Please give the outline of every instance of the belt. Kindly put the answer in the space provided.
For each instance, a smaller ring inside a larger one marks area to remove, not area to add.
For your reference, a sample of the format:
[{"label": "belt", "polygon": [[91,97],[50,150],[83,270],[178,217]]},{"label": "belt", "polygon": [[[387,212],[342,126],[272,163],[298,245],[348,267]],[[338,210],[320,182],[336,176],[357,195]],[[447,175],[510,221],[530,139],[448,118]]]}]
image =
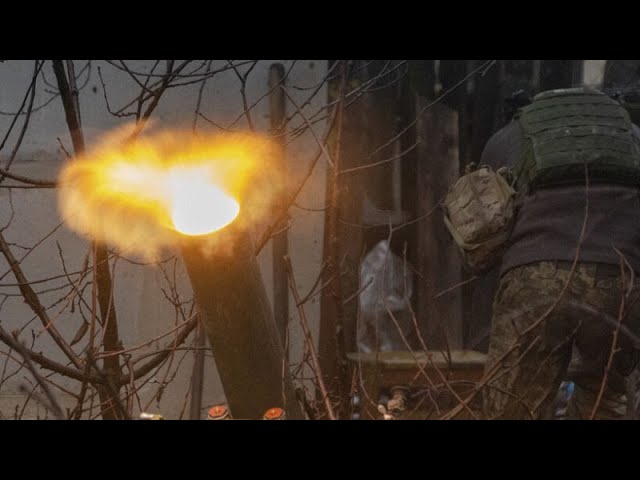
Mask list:
[{"label": "belt", "polygon": [[[619,265],[599,263],[579,262],[577,265],[588,263],[595,266],[595,275],[596,279],[603,278],[620,277],[621,273],[621,269]],[[573,265],[573,261],[565,261],[559,260],[554,262],[557,269],[564,270],[571,270]],[[628,270],[629,269],[625,268],[625,273],[628,274]],[[633,272],[636,277],[638,276],[637,272]]]}]

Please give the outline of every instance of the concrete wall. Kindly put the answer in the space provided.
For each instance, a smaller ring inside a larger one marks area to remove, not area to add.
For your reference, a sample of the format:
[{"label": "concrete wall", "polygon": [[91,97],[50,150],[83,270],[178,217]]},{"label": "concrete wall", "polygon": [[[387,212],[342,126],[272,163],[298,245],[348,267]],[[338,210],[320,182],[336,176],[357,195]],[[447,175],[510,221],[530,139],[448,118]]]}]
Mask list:
[{"label": "concrete wall", "polygon": [[[121,334],[125,348],[148,342],[176,325],[175,307],[165,297],[161,289],[168,290],[174,274],[180,299],[186,301],[191,298],[190,284],[179,259],[161,266],[139,265],[120,258],[114,265],[115,300]],[[51,63],[47,62],[38,81],[33,113],[23,143],[10,171],[35,178],[53,179],[65,159],[58,138],[70,152],[72,148],[60,99],[54,97],[55,83]],[[76,72],[84,71],[79,77],[82,123],[88,145],[103,132],[120,125],[127,120],[114,117],[108,112],[98,69],[105,81],[110,108],[114,111],[137,96],[141,89],[127,74],[102,61],[75,61]],[[9,221],[13,207],[13,219],[4,234],[16,257],[24,255],[21,246],[33,246],[61,222],[56,206],[55,191],[50,189],[0,189],[0,227]],[[141,399],[135,401],[136,410],[159,411],[169,418],[178,418],[188,410],[187,392],[193,364],[193,353],[177,351],[169,371],[165,368],[141,389]],[[300,292],[306,293],[312,286],[321,266],[324,212],[293,208],[289,247]],[[21,262],[29,281],[64,274],[58,244],[68,272],[80,270],[88,248],[88,242],[62,225]],[[0,323],[7,332],[24,327],[20,337],[25,343],[35,339],[36,349],[61,362],[66,361],[20,296],[3,257],[0,261],[0,302]],[[218,74],[205,84],[200,112],[222,126],[230,125],[243,111],[238,77],[230,70]],[[5,61],[0,64],[0,137],[7,131],[28,87],[34,69],[32,61]],[[153,116],[160,126],[192,126],[199,84],[167,90]],[[26,397],[19,389],[34,384],[31,376],[25,369],[14,375],[16,363],[0,353],[0,418],[10,418],[19,413]],[[83,322],[75,305],[73,314],[65,303],[51,305],[69,290],[46,291],[67,284],[64,278],[35,285],[57,328],[70,340]],[[297,104],[302,104],[326,74],[327,61],[302,60],[296,62],[287,80],[287,85]],[[299,179],[318,146],[307,132],[288,146],[287,157],[292,180]],[[324,207],[325,164],[320,161],[297,203],[312,210]],[[269,66],[276,61],[265,60],[258,63],[249,77],[245,90],[250,104],[267,92]],[[202,416],[206,416],[206,407],[225,400],[212,358],[208,354]],[[267,97],[254,108],[252,116],[258,130],[267,131],[269,124],[269,101]],[[291,347],[293,360],[301,356],[302,335],[297,323],[296,312],[291,311]],[[259,260],[268,293],[272,294],[270,243],[261,253]],[[0,165],[4,167],[25,117],[20,117],[0,154]],[[312,299],[306,312],[315,334],[318,328],[319,302]],[[309,116],[326,102],[324,86],[304,110]],[[178,365],[175,378],[167,387],[160,400],[148,403],[148,399],[163,381],[170,380]],[[24,412],[24,419],[44,416],[44,409],[32,400]],[[171,334],[133,353],[133,357],[158,348],[171,339]],[[127,61],[130,70],[147,72],[154,61]],[[79,384],[56,376],[64,388],[77,393]],[[62,403],[72,407],[73,398],[54,388]],[[200,117],[198,128],[215,129]],[[227,61],[214,61],[213,69],[224,67]],[[241,118],[235,128],[247,128],[246,119]],[[82,341],[73,347],[79,353],[86,343]],[[319,136],[325,124],[320,121],[316,126]],[[281,59],[287,71],[293,62]],[[84,297],[90,304],[90,290]],[[0,351],[8,352],[3,344]]]}]

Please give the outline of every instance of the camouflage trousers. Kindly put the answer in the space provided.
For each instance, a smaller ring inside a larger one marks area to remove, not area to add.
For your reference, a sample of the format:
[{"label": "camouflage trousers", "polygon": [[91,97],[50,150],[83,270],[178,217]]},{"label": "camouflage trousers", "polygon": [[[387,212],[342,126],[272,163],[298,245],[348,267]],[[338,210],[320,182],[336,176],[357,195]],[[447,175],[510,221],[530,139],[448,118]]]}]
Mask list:
[{"label": "camouflage trousers", "polygon": [[575,389],[568,406],[568,418],[590,419],[594,408],[598,407],[594,418],[623,419],[627,410],[626,380],[638,363],[638,336],[640,332],[640,278],[635,279],[627,269],[622,276],[619,267],[599,264],[579,263],[571,274],[571,262],[537,262],[509,270],[501,279],[495,298],[490,344],[485,373],[486,384],[483,391],[483,406],[485,419],[534,419],[549,418],[549,411],[560,384],[564,380],[575,348],[581,359],[581,366],[573,378]]}]

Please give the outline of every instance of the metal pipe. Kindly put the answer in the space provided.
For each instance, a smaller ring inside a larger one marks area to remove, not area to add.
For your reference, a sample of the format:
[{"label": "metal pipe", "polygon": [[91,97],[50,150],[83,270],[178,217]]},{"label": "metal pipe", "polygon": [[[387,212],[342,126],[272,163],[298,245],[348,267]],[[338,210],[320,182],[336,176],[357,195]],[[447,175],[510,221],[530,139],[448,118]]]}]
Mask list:
[{"label": "metal pipe", "polygon": [[[231,415],[237,419],[260,419],[266,409],[281,405],[289,419],[304,419],[303,414],[296,399],[293,383],[289,373],[282,346],[256,258],[251,235],[238,218],[233,224],[206,237],[182,237],[182,252],[201,317],[216,363]],[[207,249],[209,244],[214,245],[212,249]]]}]

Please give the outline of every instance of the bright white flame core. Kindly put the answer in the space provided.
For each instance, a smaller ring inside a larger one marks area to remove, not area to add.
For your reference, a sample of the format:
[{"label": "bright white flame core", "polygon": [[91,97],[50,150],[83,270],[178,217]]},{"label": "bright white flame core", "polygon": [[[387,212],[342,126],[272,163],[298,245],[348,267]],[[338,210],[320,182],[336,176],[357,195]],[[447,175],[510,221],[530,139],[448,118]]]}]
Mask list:
[{"label": "bright white flame core", "polygon": [[211,183],[196,170],[175,168],[168,173],[167,180],[168,187],[171,194],[171,202],[170,211],[171,219],[176,230],[186,235],[201,235],[213,232],[226,226],[236,218],[240,209],[238,202]]}]

